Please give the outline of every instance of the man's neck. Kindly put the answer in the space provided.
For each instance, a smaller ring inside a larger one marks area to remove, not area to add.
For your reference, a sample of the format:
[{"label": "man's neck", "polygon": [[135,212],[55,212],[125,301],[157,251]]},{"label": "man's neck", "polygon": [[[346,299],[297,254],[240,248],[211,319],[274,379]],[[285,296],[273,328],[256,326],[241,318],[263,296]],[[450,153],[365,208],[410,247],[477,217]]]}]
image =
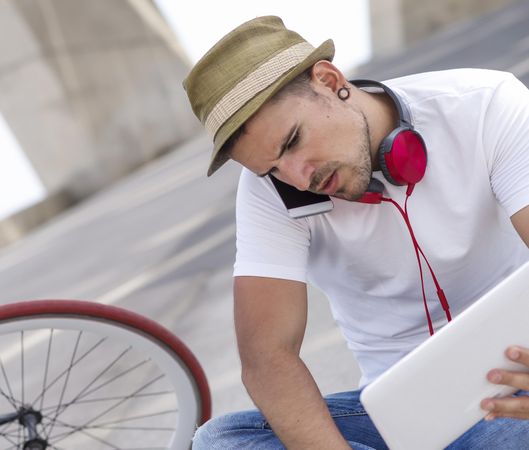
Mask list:
[{"label": "man's neck", "polygon": [[362,108],[366,117],[369,128],[371,147],[371,154],[373,171],[380,170],[377,156],[378,150],[383,139],[393,130],[397,127],[398,121],[398,112],[391,98],[386,93],[370,93],[362,92],[361,96],[362,100]]}]

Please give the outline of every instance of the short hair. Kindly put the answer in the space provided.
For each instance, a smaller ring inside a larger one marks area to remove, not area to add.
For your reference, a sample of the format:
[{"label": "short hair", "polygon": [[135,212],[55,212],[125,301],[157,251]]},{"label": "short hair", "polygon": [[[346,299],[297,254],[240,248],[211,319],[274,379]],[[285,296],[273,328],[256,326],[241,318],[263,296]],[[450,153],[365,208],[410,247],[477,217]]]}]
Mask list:
[{"label": "short hair", "polygon": [[[317,97],[318,93],[313,88],[311,83],[312,71],[312,67],[310,67],[292,80],[271,97],[269,101],[274,103],[290,95],[307,96]],[[246,133],[245,122],[228,138],[219,151],[229,155],[239,138]]]},{"label": "short hair", "polygon": [[314,97],[318,96],[311,83],[312,71],[312,67],[310,67],[280,89],[270,100],[272,102],[276,102],[290,95],[306,96],[310,96]]}]

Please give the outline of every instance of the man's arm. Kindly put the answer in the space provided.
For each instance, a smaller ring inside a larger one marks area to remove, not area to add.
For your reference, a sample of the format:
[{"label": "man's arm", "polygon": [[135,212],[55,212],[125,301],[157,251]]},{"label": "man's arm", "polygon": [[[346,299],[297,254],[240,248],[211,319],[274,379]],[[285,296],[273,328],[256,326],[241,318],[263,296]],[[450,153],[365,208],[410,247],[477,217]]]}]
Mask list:
[{"label": "man's arm", "polygon": [[235,323],[238,343],[242,366],[242,379],[252,399],[267,419],[274,431],[289,450],[303,449],[338,450],[351,448],[339,432],[332,419],[314,380],[299,356],[307,319],[307,296],[306,285],[300,282],[270,278],[252,277],[235,277],[234,285],[235,307]]},{"label": "man's arm", "polygon": [[[500,417],[511,417],[521,419],[529,419],[529,397],[522,397],[490,398],[482,401],[481,405],[483,409],[489,411],[487,418],[489,420]],[[509,371],[498,369],[494,369],[489,372],[487,376],[488,380],[495,384],[508,385],[520,389],[529,391],[529,374],[520,372]],[[516,231],[529,248],[529,205],[513,215],[511,219]],[[506,357],[523,365],[529,368],[529,348],[517,347],[512,347],[506,350]]]},{"label": "man's arm", "polygon": [[529,205],[516,213],[510,218],[516,230],[522,239],[526,244],[529,248]]}]

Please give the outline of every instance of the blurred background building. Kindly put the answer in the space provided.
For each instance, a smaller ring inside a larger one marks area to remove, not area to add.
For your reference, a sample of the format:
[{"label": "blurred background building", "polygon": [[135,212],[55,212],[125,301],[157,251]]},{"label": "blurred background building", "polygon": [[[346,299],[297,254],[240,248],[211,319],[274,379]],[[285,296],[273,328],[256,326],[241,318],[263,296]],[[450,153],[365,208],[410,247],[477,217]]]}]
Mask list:
[{"label": "blurred background building", "polygon": [[383,57],[400,51],[413,45],[455,23],[460,23],[498,9],[512,3],[512,0],[440,0],[436,1],[428,0],[424,1],[418,0],[370,0],[370,14],[371,34],[373,53],[374,57]]},{"label": "blurred background building", "polygon": [[[190,62],[169,26],[154,3],[148,0],[1,0],[0,5],[0,111],[4,121],[44,189],[44,204],[9,220],[2,228],[3,241],[11,240],[63,208],[88,196],[134,170],[148,161],[174,148],[197,133],[199,127],[186,102],[181,83],[190,66]],[[18,185],[30,182],[29,168],[24,173],[25,180],[12,180],[12,189],[3,185],[2,196],[15,196]],[[0,163],[7,164],[5,154]]]},{"label": "blurred background building", "polygon": [[[244,2],[225,2],[185,6],[173,0],[38,0],[0,0],[0,160],[4,208],[0,212],[0,246],[11,242],[64,209],[107,186],[151,160],[179,146],[199,133],[201,128],[189,109],[181,83],[197,56],[191,54],[189,42],[197,42],[199,37],[207,38],[198,51],[202,53],[222,35],[242,20],[274,11],[273,1],[263,11],[242,6]],[[362,64],[373,60],[367,71],[382,76],[390,58],[418,45],[430,36],[513,4],[511,0],[356,0],[343,3],[342,13],[337,15],[331,11],[328,19],[318,10],[311,20],[308,10],[303,22],[298,24],[300,3],[292,2],[293,14],[284,18],[286,23],[317,45],[323,38],[313,33],[319,30],[326,37],[336,38],[338,55],[348,54],[341,66],[353,72],[362,72]],[[233,11],[226,19],[216,20],[215,7]],[[346,34],[344,43],[339,42],[339,36],[347,28],[361,34]],[[19,169],[15,172],[15,160],[19,161]]]}]

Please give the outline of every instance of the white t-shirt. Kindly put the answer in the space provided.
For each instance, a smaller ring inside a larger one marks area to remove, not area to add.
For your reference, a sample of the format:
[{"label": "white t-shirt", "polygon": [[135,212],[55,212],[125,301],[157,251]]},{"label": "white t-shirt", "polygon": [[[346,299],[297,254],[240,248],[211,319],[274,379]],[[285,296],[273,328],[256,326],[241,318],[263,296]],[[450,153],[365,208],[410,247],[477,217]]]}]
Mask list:
[{"label": "white t-shirt", "polygon": [[[401,97],[409,109],[414,127],[424,138],[428,151],[428,162],[425,176],[416,186],[408,202],[408,212],[417,239],[434,270],[455,316],[529,258],[529,251],[511,224],[510,216],[529,204],[529,90],[510,73],[471,69],[461,69],[420,74],[387,81],[387,85]],[[422,297],[419,272],[415,252],[403,218],[392,204],[371,205],[333,199],[334,209],[328,213],[301,219],[291,219],[268,178],[259,178],[244,168],[240,179],[237,200],[237,252],[234,275],[270,277],[310,282],[327,294],[333,315],[362,370],[361,387],[370,382],[429,336]],[[427,300],[435,329],[442,327],[447,320],[437,300],[436,291],[426,266],[423,262]],[[373,176],[384,182],[386,194],[403,206],[406,188],[392,185],[384,179],[380,171]]]}]

